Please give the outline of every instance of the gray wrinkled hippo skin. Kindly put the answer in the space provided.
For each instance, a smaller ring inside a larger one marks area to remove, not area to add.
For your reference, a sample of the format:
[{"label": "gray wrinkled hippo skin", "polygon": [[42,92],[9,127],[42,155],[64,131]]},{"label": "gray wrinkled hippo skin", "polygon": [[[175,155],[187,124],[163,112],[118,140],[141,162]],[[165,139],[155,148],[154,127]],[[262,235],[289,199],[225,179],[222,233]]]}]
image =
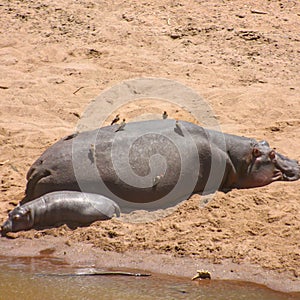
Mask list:
[{"label": "gray wrinkled hippo skin", "polygon": [[[233,188],[249,188],[262,186],[277,180],[283,180],[290,181],[299,179],[300,171],[298,162],[287,158],[271,149],[267,142],[258,142],[253,139],[218,132],[206,129],[191,123],[166,119],[128,123],[123,131],[115,132],[118,125],[108,126],[95,130],[72,135],[62,139],[45,151],[29,170],[27,176],[28,181],[25,196],[21,203],[25,203],[52,191],[63,190],[73,190],[101,194],[117,202],[119,198],[136,203],[152,203],[170,193],[180,178],[181,160],[184,155],[186,171],[182,174],[187,183],[196,175],[197,179],[193,188],[182,186],[176,193],[176,197],[182,200],[192,193],[206,191],[213,192],[217,190],[227,191]],[[157,153],[165,158],[154,164],[158,170],[154,175],[159,175],[164,164],[163,176],[155,186],[139,186],[139,180],[149,175],[151,170],[149,162]],[[112,160],[112,150],[116,146],[120,149],[129,149],[129,162],[131,171],[140,178],[136,178],[128,173],[128,178],[132,177],[136,184],[129,184],[115,172],[126,169],[126,159],[122,158],[122,151]],[[216,170],[220,166],[220,171],[215,181],[206,186],[212,168],[212,159]],[[177,145],[184,148],[184,152],[180,154]],[[200,168],[195,167],[198,159],[200,163]],[[195,152],[192,147],[197,147]],[[99,175],[102,181],[99,183]]]},{"label": "gray wrinkled hippo skin", "polygon": [[32,228],[45,228],[65,224],[72,226],[86,226],[97,220],[104,220],[111,219],[114,215],[119,216],[120,212],[119,206],[113,201],[101,195],[71,191],[61,191],[49,193],[39,198],[20,206],[18,206],[10,212],[7,221],[1,226],[1,234],[4,235],[9,232],[17,232],[23,230],[28,230]]}]

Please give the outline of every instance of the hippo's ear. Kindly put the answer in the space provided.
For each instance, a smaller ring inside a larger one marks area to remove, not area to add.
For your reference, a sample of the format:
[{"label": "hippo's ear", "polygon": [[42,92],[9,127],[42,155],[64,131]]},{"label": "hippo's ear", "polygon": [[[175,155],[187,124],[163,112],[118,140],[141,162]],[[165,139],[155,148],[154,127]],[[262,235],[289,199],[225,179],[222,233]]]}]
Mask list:
[{"label": "hippo's ear", "polygon": [[30,209],[26,209],[24,213],[24,215],[29,215],[30,213]]},{"label": "hippo's ear", "polygon": [[271,150],[269,154],[269,158],[272,160],[274,160],[276,158],[276,154],[274,150]]},{"label": "hippo's ear", "polygon": [[262,155],[262,154],[258,147],[255,146],[252,151],[252,153],[254,157],[258,157]]}]

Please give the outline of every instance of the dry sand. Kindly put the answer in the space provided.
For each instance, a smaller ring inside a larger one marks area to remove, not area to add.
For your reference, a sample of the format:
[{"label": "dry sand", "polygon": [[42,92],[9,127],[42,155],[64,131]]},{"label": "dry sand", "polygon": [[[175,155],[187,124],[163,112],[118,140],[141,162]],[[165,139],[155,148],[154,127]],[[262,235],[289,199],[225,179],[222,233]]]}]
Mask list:
[{"label": "dry sand", "polygon": [[[176,80],[198,92],[210,104],[225,132],[266,140],[281,153],[295,159],[300,159],[300,109],[299,92],[300,50],[299,45],[300,5],[298,1],[191,1],[62,1],[4,1],[0,6],[0,146],[0,189],[0,222],[4,221],[8,212],[22,199],[26,182],[25,175],[30,166],[46,148],[62,137],[73,132],[86,107],[101,91],[127,79],[143,77],[160,77]],[[160,220],[137,224],[115,219],[104,223],[98,222],[87,228],[72,230],[65,227],[37,232],[33,231],[15,234],[14,244],[26,249],[26,241],[43,239],[47,236],[54,236],[75,247],[77,242],[94,246],[93,251],[115,251],[121,253],[132,251],[145,251],[202,260],[217,264],[226,261],[237,263],[250,263],[277,274],[292,284],[290,290],[300,290],[300,213],[299,181],[291,183],[278,182],[265,187],[247,190],[234,190],[226,194],[220,192],[203,208],[199,207],[200,196],[196,195],[182,204],[171,214]],[[166,109],[171,117],[195,121],[186,110],[164,103],[144,102],[127,105],[119,110],[129,122],[140,114],[160,114]],[[9,254],[4,244],[13,242],[2,238],[0,251]],[[118,112],[113,110],[109,120]]]}]

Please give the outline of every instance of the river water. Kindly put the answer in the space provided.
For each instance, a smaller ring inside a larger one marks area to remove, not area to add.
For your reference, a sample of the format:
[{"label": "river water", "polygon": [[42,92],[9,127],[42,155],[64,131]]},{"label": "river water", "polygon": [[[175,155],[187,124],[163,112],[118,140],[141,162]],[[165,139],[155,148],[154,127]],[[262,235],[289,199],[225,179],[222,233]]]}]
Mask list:
[{"label": "river water", "polygon": [[[169,276],[155,273],[148,277],[106,276],[61,276],[61,274],[72,274],[84,271],[84,269],[76,268],[72,268],[60,260],[53,259],[19,258],[14,258],[0,257],[0,300],[16,300],[14,299],[30,300],[41,299],[46,300],[105,299],[142,299],[165,299],[163,300],[173,299],[238,300],[244,299],[251,300],[275,300],[300,299],[299,297],[284,293],[273,291],[263,286],[251,283],[234,281],[209,280],[193,281],[187,278]],[[134,272],[144,272],[134,270]]]}]

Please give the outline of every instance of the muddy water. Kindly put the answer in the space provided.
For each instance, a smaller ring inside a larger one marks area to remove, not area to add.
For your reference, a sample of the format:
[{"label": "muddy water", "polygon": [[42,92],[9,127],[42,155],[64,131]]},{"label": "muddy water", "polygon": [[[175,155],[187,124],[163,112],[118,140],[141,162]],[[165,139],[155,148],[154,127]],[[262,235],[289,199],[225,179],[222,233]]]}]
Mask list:
[{"label": "muddy water", "polygon": [[7,300],[21,299],[24,300],[42,299],[47,300],[54,299],[56,300],[61,299],[65,300],[74,299],[142,299],[200,299],[211,300],[226,299],[239,300],[243,299],[252,300],[276,300],[299,299],[298,297],[283,293],[277,292],[256,284],[233,281],[218,281],[214,280],[192,281],[187,278],[181,278],[157,274],[153,274],[149,277],[100,276],[58,276],[53,274],[73,274],[77,272],[82,272],[84,268],[72,268],[65,264],[60,260],[50,258],[39,260],[31,258],[8,258],[0,257],[0,299]]}]

